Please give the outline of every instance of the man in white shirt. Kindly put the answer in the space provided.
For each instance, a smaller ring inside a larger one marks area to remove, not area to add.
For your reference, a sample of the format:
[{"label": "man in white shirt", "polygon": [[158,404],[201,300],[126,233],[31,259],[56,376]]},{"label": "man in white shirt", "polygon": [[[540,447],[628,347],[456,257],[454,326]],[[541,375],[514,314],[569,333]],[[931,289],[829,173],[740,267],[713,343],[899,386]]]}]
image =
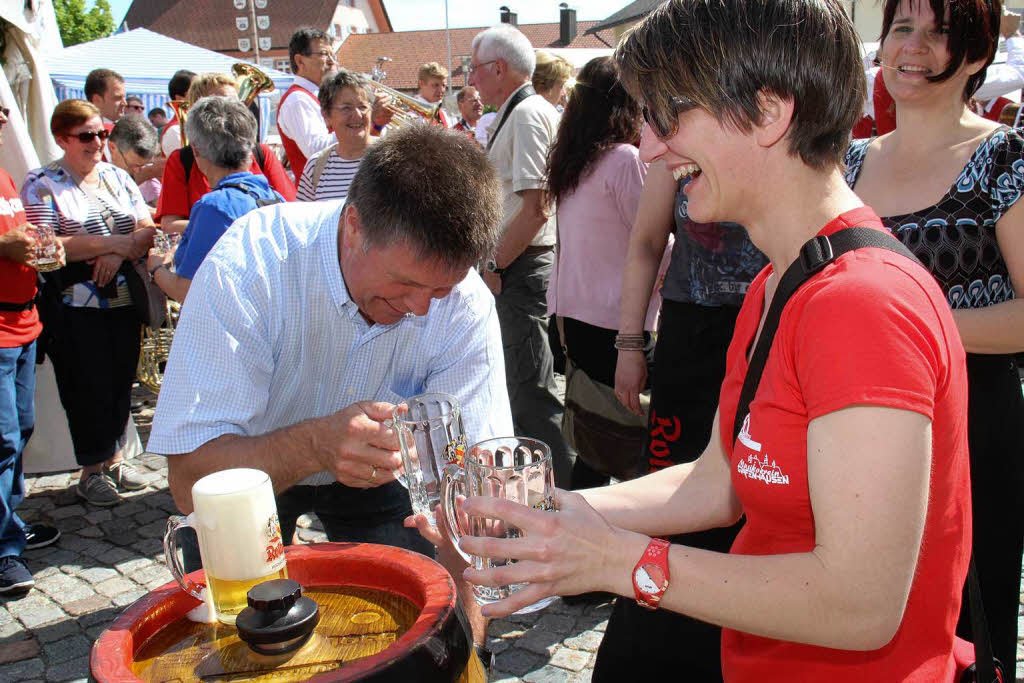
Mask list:
[{"label": "man in white shirt", "polygon": [[[116,72],[109,69],[99,68],[91,71],[87,76],[84,86],[84,92],[86,99],[100,110],[104,128],[109,133],[117,121],[124,115],[127,104],[124,78]],[[104,142],[102,160],[108,162],[111,158],[107,144]]]},{"label": "man in white shirt", "polygon": [[500,214],[496,174],[481,150],[464,136],[432,126],[408,126],[369,147],[345,201],[297,202],[257,209],[237,221],[214,246],[195,274],[167,366],[148,449],[168,456],[169,487],[180,510],[192,511],[191,485],[204,475],[232,467],[253,467],[269,472],[276,492],[283,538],[290,543],[298,515],[312,510],[324,524],[330,540],[385,543],[433,554],[433,548],[402,520],[412,513],[408,493],[394,478],[400,462],[397,435],[386,423],[398,401],[426,391],[443,391],[458,397],[468,442],[512,433],[498,324],[493,298],[471,266],[492,251],[497,239]]},{"label": "man in white shirt", "polygon": [[337,67],[329,36],[321,30],[305,27],[299,29],[292,35],[289,45],[289,55],[292,71],[296,77],[293,84],[285,93],[278,106],[277,127],[293,173],[297,179],[302,173],[308,158],[335,142],[335,137],[328,129],[322,114],[318,97],[319,87],[324,77],[334,72]]},{"label": "man in white shirt", "polygon": [[[181,123],[177,116],[178,112],[174,111],[174,117],[165,125],[160,134],[160,145],[164,158],[169,157],[176,150],[182,148],[181,137]],[[183,69],[176,72],[168,82],[168,94],[171,102],[184,103],[187,99],[187,95],[192,82],[198,74],[187,69]]]},{"label": "man in white shirt", "polygon": [[551,104],[532,90],[531,79],[536,60],[530,41],[515,28],[505,25],[480,32],[474,39],[469,79],[486,105],[500,107],[489,129],[488,156],[497,170],[502,192],[503,213],[501,241],[482,273],[485,281],[494,294],[502,330],[508,391],[517,433],[541,439],[551,446],[556,485],[568,489],[572,458],[561,434],[562,405],[553,378],[553,356],[549,347],[546,311],[546,292],[553,265],[556,235],[554,213],[550,212],[544,197],[547,153],[556,133],[559,115]]}]

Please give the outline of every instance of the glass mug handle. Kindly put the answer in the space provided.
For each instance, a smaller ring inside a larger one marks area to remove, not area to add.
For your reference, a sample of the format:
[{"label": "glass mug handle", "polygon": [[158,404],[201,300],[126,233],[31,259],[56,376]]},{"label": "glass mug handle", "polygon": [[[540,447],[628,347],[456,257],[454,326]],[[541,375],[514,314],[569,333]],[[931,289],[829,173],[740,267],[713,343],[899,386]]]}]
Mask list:
[{"label": "glass mug handle", "polygon": [[457,465],[449,465],[444,468],[441,490],[441,507],[448,534],[456,551],[470,564],[474,564],[474,557],[461,549],[459,541],[465,533],[459,524],[456,505],[456,496],[465,492],[465,470]]},{"label": "glass mug handle", "polygon": [[165,561],[173,577],[182,590],[202,602],[204,598],[202,591],[205,585],[196,583],[190,580],[185,573],[181,562],[178,557],[176,536],[178,531],[183,527],[190,527],[195,529],[194,514],[186,516],[173,515],[169,517],[163,541]]}]

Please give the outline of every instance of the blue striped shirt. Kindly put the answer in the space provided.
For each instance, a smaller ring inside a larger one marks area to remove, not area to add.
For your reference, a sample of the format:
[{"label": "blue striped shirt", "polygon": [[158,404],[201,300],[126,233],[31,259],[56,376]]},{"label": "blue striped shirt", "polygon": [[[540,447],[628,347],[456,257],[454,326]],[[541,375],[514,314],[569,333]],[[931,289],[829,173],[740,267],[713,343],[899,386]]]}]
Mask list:
[{"label": "blue striped shirt", "polygon": [[[163,454],[187,453],[224,434],[256,436],[312,418],[331,414],[363,399],[393,403],[425,391],[444,391],[460,400],[468,443],[513,432],[505,379],[502,344],[493,298],[474,269],[445,298],[433,300],[426,316],[408,316],[391,325],[368,325],[349,296],[338,262],[338,229],[342,206],[340,201],[281,204],[254,211],[235,222],[211,250],[197,272],[181,314],[159,398],[147,450]],[[321,485],[334,480],[324,471],[302,482]]]}]

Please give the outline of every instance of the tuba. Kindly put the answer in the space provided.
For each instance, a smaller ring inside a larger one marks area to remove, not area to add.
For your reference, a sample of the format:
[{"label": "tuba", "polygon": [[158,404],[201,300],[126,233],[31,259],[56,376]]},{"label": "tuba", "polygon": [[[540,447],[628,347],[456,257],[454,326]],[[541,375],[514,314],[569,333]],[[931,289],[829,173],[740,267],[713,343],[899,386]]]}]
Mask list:
[{"label": "tuba", "polygon": [[178,121],[181,146],[184,147],[188,145],[186,130],[187,113],[191,105],[187,101],[175,100],[168,102],[168,106],[172,108]]},{"label": "tuba", "polygon": [[389,96],[392,101],[386,106],[394,115],[392,121],[398,128],[422,119],[432,123],[441,124],[441,104],[433,105],[426,104],[406,94],[375,81],[367,79],[370,86],[375,93],[383,93]]},{"label": "tuba", "polygon": [[153,328],[145,324],[142,329],[140,354],[136,372],[138,382],[155,394],[159,394],[162,382],[163,374],[169,354],[181,306],[179,302],[168,299],[166,303],[167,308],[165,321],[159,328]]},{"label": "tuba", "polygon": [[247,108],[260,93],[273,91],[275,87],[273,81],[262,71],[252,64],[237,61],[232,67],[232,73],[235,77],[239,98]]}]

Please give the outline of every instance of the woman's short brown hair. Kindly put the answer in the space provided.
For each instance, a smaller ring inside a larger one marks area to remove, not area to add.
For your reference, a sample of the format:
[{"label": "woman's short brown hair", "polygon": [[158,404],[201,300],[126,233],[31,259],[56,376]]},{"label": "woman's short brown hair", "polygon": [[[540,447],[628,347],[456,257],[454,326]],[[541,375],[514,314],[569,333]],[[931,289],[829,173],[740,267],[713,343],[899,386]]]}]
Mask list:
[{"label": "woman's short brown hair", "polygon": [[574,71],[573,65],[563,58],[545,50],[536,50],[536,64],[532,78],[532,85],[539,94],[549,91],[558,83],[563,83],[572,78]]},{"label": "woman's short brown hair", "polygon": [[101,117],[101,113],[97,107],[84,100],[72,99],[60,102],[55,108],[51,116],[50,127],[51,133],[55,138],[67,135],[72,129],[95,117]]},{"label": "woman's short brown hair", "polygon": [[[966,103],[984,82],[987,68],[993,61],[998,43],[1002,8],[1000,0],[927,0],[939,26],[946,24],[944,20],[947,7],[950,13],[946,34],[950,60],[943,72],[926,78],[931,82],[942,82],[953,76],[963,64],[984,61],[984,67],[968,78],[962,96]],[[880,41],[884,44],[901,0],[886,0],[883,12],[883,21]],[[906,0],[909,8],[913,9],[916,3],[926,0]]]},{"label": "woman's short brown hair", "polygon": [[209,72],[200,75],[194,78],[189,88],[187,96],[187,101],[190,106],[195,104],[199,99],[209,96],[217,89],[224,86],[229,86],[233,88],[237,91],[237,84],[235,78],[229,74],[221,72]]},{"label": "woman's short brown hair", "polygon": [[788,133],[788,151],[813,168],[822,169],[842,163],[853,126],[860,117],[867,92],[858,36],[839,0],[670,0],[657,8],[621,41],[614,55],[621,68],[621,80],[632,95],[655,113],[675,115],[674,97],[685,97],[724,123],[746,132],[762,119],[760,97],[765,94],[794,102],[792,119]]}]

